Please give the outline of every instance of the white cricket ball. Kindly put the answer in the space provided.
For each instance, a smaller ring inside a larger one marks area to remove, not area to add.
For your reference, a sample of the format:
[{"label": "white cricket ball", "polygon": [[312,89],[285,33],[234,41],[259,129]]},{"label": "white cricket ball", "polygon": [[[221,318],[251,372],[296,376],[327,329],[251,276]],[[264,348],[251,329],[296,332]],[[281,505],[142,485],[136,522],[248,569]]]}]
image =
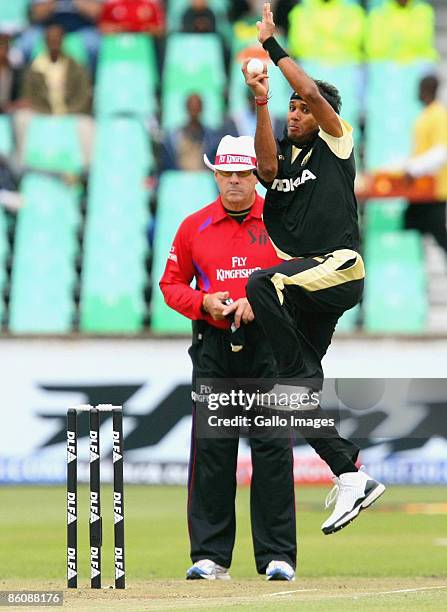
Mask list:
[{"label": "white cricket ball", "polygon": [[248,63],[247,65],[247,69],[248,73],[252,75],[256,75],[264,72],[264,64],[260,59],[256,58],[252,58]]}]

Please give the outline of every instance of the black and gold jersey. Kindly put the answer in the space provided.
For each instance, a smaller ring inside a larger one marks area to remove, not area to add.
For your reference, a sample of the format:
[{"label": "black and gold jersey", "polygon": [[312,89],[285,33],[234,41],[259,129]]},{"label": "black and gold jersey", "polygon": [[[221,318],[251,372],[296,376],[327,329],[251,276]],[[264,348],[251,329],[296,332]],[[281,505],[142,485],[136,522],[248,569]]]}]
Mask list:
[{"label": "black and gold jersey", "polygon": [[278,174],[271,184],[258,179],[267,188],[263,219],[272,242],[279,256],[284,259],[326,254],[339,249],[359,250],[359,236],[357,203],[354,192],[355,164],[353,148],[352,128],[341,119],[344,135],[339,138],[333,137],[321,130],[313,142],[299,150],[286,139],[277,142],[278,154]]}]

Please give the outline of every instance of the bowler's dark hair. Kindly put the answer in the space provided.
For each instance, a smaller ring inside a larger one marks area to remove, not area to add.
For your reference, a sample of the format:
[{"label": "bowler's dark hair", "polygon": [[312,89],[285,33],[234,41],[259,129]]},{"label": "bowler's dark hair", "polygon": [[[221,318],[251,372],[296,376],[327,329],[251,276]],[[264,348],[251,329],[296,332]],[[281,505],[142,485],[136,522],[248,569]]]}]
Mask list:
[{"label": "bowler's dark hair", "polygon": [[[321,80],[313,79],[318,88],[320,93],[326,100],[331,106],[338,115],[341,109],[342,103],[340,94],[337,88],[331,84]],[[300,95],[296,92],[294,92],[290,99],[302,99]]]},{"label": "bowler's dark hair", "polygon": [[338,115],[341,109],[342,103],[341,97],[339,92],[337,88],[333,85],[324,81],[318,80],[314,80],[321,94],[327,101]]}]

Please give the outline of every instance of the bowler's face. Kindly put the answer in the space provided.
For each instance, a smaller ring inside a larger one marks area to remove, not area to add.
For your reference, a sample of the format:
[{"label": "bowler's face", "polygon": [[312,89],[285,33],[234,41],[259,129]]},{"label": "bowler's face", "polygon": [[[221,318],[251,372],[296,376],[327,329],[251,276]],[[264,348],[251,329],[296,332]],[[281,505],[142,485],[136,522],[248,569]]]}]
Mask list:
[{"label": "bowler's face", "polygon": [[289,107],[289,111],[287,117],[287,131],[289,139],[298,146],[306,144],[314,139],[319,130],[318,124],[309,109],[307,104],[302,100],[290,100]]}]

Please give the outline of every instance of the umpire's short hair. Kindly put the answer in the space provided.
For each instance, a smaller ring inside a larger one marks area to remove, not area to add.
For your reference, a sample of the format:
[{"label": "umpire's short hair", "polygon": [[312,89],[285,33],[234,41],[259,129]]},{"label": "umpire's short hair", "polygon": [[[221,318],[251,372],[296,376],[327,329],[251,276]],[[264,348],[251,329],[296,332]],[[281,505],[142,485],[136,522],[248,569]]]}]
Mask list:
[{"label": "umpire's short hair", "polygon": [[[327,101],[331,106],[338,115],[341,109],[342,103],[340,94],[337,88],[333,85],[327,82],[315,79],[314,81],[317,86],[320,93]],[[302,99],[300,95],[296,92],[294,92],[290,99]]]}]

